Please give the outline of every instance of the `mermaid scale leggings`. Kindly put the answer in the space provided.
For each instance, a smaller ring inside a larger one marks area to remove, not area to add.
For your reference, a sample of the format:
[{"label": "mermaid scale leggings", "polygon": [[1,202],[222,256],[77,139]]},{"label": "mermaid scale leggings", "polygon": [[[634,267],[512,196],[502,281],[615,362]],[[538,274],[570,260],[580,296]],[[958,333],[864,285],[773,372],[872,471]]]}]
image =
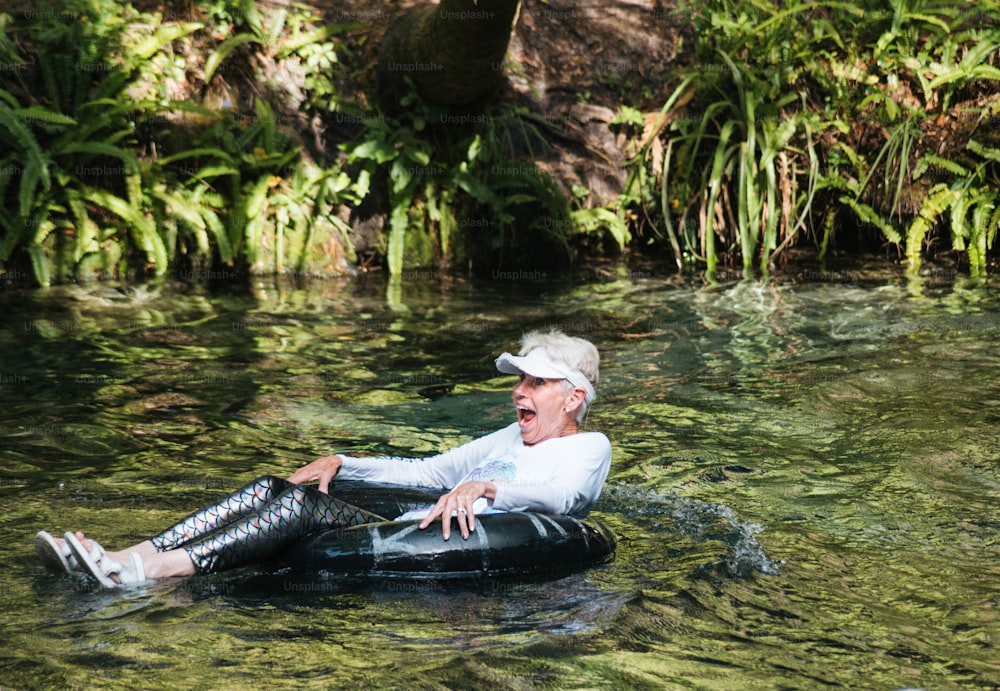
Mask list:
[{"label": "mermaid scale leggings", "polygon": [[352,526],[386,519],[321,493],[317,488],[294,485],[275,476],[262,476],[213,505],[203,508],[150,540],[158,551],[182,548],[187,551],[199,574],[212,573],[267,560],[303,536],[323,528]]}]

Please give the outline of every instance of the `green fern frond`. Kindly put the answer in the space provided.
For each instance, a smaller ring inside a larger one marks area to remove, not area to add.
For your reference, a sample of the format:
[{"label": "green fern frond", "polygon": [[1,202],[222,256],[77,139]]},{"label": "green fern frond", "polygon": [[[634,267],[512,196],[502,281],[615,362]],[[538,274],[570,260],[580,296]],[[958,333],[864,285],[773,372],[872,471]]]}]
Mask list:
[{"label": "green fern frond", "polygon": [[174,23],[161,25],[156,31],[138,44],[130,51],[132,56],[142,59],[146,59],[151,57],[165,46],[178,39],[204,28],[204,24],[197,22],[188,22],[186,23]]},{"label": "green fern frond", "polygon": [[947,185],[940,183],[933,187],[924,198],[921,208],[907,230],[905,254],[909,263],[908,268],[910,272],[917,272],[921,262],[921,250],[923,242],[928,232],[933,226],[944,211],[948,209],[960,193]]},{"label": "green fern frond", "polygon": [[210,83],[215,73],[225,59],[237,48],[241,45],[248,43],[261,43],[261,39],[256,35],[249,33],[242,33],[231,37],[222,42],[216,50],[210,55],[206,61],[204,71],[204,80],[206,84]]},{"label": "green fern frond", "polygon": [[[28,158],[26,165],[26,170],[33,170],[37,181],[41,182],[44,190],[49,191],[51,181],[48,160],[33,134],[16,113],[5,103],[0,103],[0,127],[4,128],[12,135],[11,140],[13,144],[25,152]],[[36,183],[26,187],[22,179],[22,193],[21,206],[22,210],[31,204],[25,204],[25,195],[34,195]]]}]

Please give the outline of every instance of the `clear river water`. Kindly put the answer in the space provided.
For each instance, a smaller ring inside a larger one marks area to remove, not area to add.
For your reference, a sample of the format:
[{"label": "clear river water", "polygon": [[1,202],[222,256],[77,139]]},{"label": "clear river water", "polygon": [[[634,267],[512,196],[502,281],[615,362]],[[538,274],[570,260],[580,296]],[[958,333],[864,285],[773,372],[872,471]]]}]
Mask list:
[{"label": "clear river water", "polygon": [[[572,278],[503,273],[474,280],[415,275],[390,296],[377,276],[301,283],[90,285],[0,293],[0,689],[218,689],[281,688],[408,689],[987,689],[1000,687],[1000,433],[1000,308],[996,279],[975,282],[939,273],[914,286],[890,270],[858,266],[838,272],[804,272],[766,282],[715,283],[611,266]],[[605,431],[614,445],[613,469],[593,514],[618,535],[614,562],[561,577],[454,582],[306,578],[265,566],[108,592],[79,577],[47,575],[32,550],[34,532],[82,529],[112,549],[145,537],[264,472],[282,475],[328,453],[429,455],[512,422],[511,378],[496,373],[492,360],[530,329],[550,326],[595,341],[602,353],[602,380],[585,428]]]}]

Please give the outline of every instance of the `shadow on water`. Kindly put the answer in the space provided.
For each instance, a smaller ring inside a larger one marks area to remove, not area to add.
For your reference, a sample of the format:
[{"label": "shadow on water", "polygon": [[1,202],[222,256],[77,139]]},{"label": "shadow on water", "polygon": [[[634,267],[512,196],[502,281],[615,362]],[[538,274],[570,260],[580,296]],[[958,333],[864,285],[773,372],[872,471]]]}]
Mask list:
[{"label": "shadow on water", "polygon": [[[995,378],[1000,311],[990,285],[933,284],[917,295],[888,276],[858,270],[845,281],[704,285],[615,274],[581,281],[448,281],[403,287],[404,309],[387,307],[382,283],[365,279],[294,287],[259,281],[246,291],[204,286],[72,287],[0,296],[0,455],[0,510],[5,518],[0,540],[0,678],[13,688],[95,687],[234,688],[257,684],[291,687],[814,688],[986,688],[1000,683],[996,586],[1000,527],[995,518],[1000,387]],[[107,592],[81,579],[44,575],[30,547],[34,531],[84,528],[111,548],[141,539],[259,474],[283,475],[326,453],[428,455],[499,428],[510,420],[510,379],[494,373],[492,359],[528,329],[556,326],[599,343],[603,358],[599,397],[586,426],[607,432],[615,448],[612,474],[594,513],[619,537],[615,562],[559,578],[467,581],[349,580],[262,567]]]}]

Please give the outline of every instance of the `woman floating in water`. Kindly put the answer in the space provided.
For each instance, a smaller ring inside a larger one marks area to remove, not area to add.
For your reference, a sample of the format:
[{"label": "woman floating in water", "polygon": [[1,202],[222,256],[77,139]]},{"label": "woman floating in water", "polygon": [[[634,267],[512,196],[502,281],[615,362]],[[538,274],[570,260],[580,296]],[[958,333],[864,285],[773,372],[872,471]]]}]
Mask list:
[{"label": "woman floating in water", "polygon": [[[61,541],[42,531],[35,538],[36,551],[49,569],[55,571],[83,570],[108,587],[170,577],[212,573],[273,559],[305,535],[327,529],[387,520],[327,494],[332,478],[447,489],[434,506],[404,514],[399,520],[421,519],[420,530],[441,517],[443,539],[450,539],[452,519],[464,539],[474,530],[477,513],[529,511],[585,517],[598,497],[610,468],[611,448],[606,436],[598,432],[581,433],[577,430],[596,394],[599,372],[599,355],[592,343],[554,330],[546,333],[532,332],[524,335],[518,356],[504,353],[495,360],[499,372],[521,376],[512,393],[518,421],[500,430],[433,457],[417,459],[391,457],[357,458],[341,454],[320,458],[294,472],[287,480],[271,476],[261,477],[212,506],[205,507],[152,538],[117,552],[109,552],[80,532],[67,532]],[[318,488],[300,484],[318,481]]]}]

